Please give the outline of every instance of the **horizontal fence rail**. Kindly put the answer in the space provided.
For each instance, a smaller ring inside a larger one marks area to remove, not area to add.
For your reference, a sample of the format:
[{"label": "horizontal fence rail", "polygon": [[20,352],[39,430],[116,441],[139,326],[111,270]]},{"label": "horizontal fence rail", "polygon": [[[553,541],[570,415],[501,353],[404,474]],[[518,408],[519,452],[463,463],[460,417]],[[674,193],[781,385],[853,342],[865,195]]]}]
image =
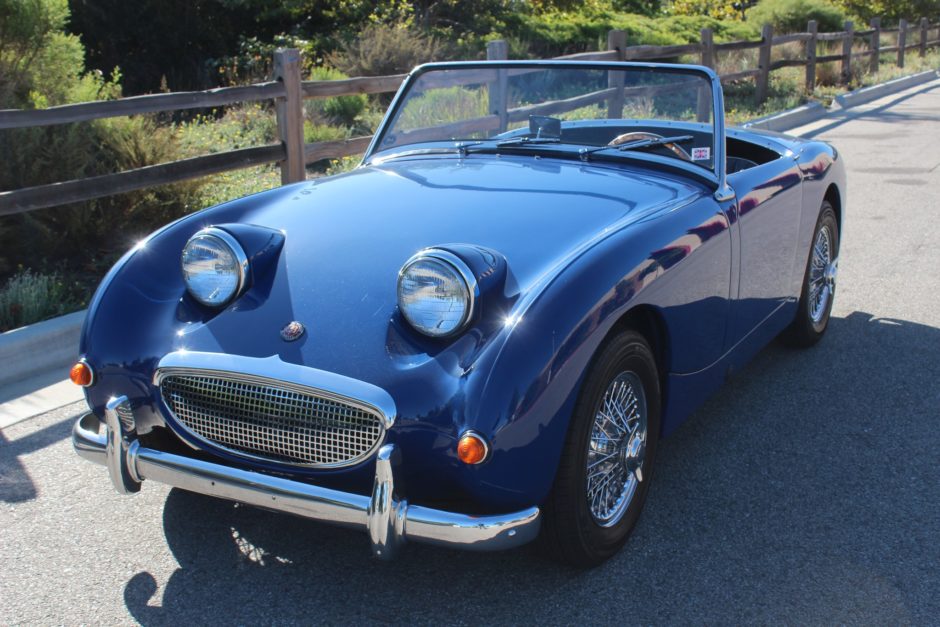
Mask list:
[{"label": "horizontal fence rail", "polygon": [[[369,136],[304,144],[302,99],[397,92],[407,74],[327,80],[301,81],[301,59],[297,50],[278,50],[274,56],[274,81],[256,84],[199,91],[163,93],[29,110],[0,110],[0,131],[89,121],[114,117],[225,106],[243,102],[273,101],[281,143],[222,152],[105,175],[0,192],[0,217],[54,206],[71,204],[141,189],[269,163],[280,164],[282,184],[304,180],[306,164],[327,160],[363,154],[373,138]],[[924,57],[928,48],[940,47],[940,25],[923,18],[915,25],[901,19],[896,28],[882,28],[880,18],[873,18],[866,30],[855,30],[852,22],[846,22],[842,31],[818,33],[816,21],[809,21],[806,32],[775,35],[771,26],[763,26],[760,39],[715,43],[712,29],[702,29],[699,43],[662,46],[643,45],[627,46],[626,32],[613,29],[608,35],[607,50],[567,54],[556,59],[588,61],[671,61],[693,54],[701,64],[715,69],[717,55],[746,50],[758,50],[758,67],[719,75],[724,84],[754,79],[758,105],[768,98],[770,72],[787,67],[805,67],[805,89],[812,93],[816,83],[817,64],[839,62],[841,82],[846,85],[852,77],[852,63],[866,59],[868,72],[876,72],[884,55],[892,53],[895,65],[904,68],[906,52],[915,49]],[[607,103],[609,117],[620,117],[625,97],[637,88],[624,89],[622,79],[611,78],[608,89],[563,100],[509,108],[506,79],[536,70],[515,67],[497,79],[493,72],[483,70],[466,77],[466,84],[489,83],[491,115],[431,129],[416,129],[402,135],[410,140],[438,136],[444,127],[456,133],[505,129],[508,123],[522,121],[530,115],[560,113],[591,104]],[[773,46],[802,44],[803,57],[773,60]],[[487,43],[487,60],[508,59],[508,45],[501,40]],[[867,44],[868,50],[852,50],[859,41]],[[816,54],[821,41],[828,47],[825,54]],[[884,35],[892,37],[891,45],[881,45]],[[428,76],[425,87],[435,87],[434,79]]]},{"label": "horizontal fence rail", "polygon": [[0,129],[35,127],[149,113],[224,106],[236,103],[258,101],[284,97],[284,85],[279,82],[269,82],[254,85],[222,88],[203,91],[166,93],[138,96],[106,101],[89,102],[32,110],[0,110]]}]

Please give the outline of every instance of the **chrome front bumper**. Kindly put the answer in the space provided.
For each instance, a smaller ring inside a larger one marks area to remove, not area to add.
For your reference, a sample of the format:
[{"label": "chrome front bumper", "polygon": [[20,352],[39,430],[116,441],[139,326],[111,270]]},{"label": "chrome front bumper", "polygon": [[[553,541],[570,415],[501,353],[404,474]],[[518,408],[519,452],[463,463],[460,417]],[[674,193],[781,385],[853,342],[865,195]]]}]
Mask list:
[{"label": "chrome front bumper", "polygon": [[537,536],[541,522],[539,508],[531,507],[511,514],[478,516],[455,513],[410,504],[396,492],[394,478],[401,456],[395,444],[386,444],[379,449],[372,496],[349,493],[172,454],[141,446],[135,432],[133,414],[125,396],[108,403],[104,424],[92,413],[85,414],[74,425],[72,436],[74,449],[83,458],[107,467],[114,487],[121,494],[136,494],[145,478],[195,492],[289,513],[342,526],[360,529],[369,533],[374,556],[392,560],[406,539],[440,546],[483,551],[509,549],[529,542]]}]

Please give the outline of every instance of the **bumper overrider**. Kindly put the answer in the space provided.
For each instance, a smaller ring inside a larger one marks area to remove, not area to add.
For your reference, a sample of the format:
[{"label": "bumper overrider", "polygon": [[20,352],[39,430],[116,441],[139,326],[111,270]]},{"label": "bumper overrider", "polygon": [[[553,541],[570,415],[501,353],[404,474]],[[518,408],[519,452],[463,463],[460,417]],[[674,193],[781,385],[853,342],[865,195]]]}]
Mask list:
[{"label": "bumper overrider", "polygon": [[387,444],[378,449],[374,485],[371,496],[349,493],[251,471],[194,459],[142,446],[136,436],[132,411],[127,397],[111,399],[106,407],[104,424],[93,412],[83,415],[74,425],[72,436],[74,448],[81,457],[107,467],[113,485],[120,494],[136,494],[145,479],[191,491],[297,515],[311,519],[366,531],[370,536],[373,554],[381,559],[393,559],[406,540],[454,548],[485,551],[509,549],[529,542],[537,536],[541,522],[539,508],[533,507],[507,514],[476,516],[450,512],[410,504],[395,489],[395,473],[401,462],[401,453],[394,444]]}]

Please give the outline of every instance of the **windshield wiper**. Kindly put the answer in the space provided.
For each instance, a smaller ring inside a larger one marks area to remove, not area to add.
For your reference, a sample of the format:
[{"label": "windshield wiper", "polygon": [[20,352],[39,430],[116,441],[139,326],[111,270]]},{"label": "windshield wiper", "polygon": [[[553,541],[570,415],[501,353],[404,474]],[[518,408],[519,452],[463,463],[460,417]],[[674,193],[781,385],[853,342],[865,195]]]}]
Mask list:
[{"label": "windshield wiper", "polygon": [[672,143],[676,144],[692,142],[695,138],[691,135],[679,135],[681,136],[664,137],[660,138],[639,140],[620,145],[612,146],[608,145],[590,149],[584,149],[579,153],[582,160],[587,161],[590,155],[601,151],[614,150],[624,152],[634,150],[641,150]]},{"label": "windshield wiper", "polygon": [[504,146],[519,145],[557,144],[561,142],[560,137],[543,137],[524,135],[526,136],[521,136],[509,138],[498,141],[494,144],[498,147]]}]

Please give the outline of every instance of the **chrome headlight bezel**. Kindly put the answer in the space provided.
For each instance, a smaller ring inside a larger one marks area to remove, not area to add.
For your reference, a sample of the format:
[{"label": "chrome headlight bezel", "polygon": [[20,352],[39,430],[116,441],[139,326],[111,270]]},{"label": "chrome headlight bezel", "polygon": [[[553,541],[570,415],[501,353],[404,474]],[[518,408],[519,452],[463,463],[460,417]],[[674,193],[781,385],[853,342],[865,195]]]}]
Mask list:
[{"label": "chrome headlight bezel", "polygon": [[[226,306],[242,293],[247,283],[249,260],[240,243],[228,231],[215,227],[207,227],[197,232],[187,240],[180,255],[181,272],[187,291],[196,301],[205,306],[216,309]],[[185,255],[187,250],[194,241],[202,238],[214,239],[231,254],[235,263],[236,275],[236,281],[234,287],[223,299],[210,301],[194,289],[185,265]]]},{"label": "chrome headlight bezel", "polygon": [[[474,316],[479,296],[479,287],[476,277],[468,265],[458,256],[446,250],[433,248],[423,250],[414,255],[405,262],[399,272],[396,292],[399,310],[404,318],[412,328],[423,335],[436,339],[451,338],[463,332],[469,325]],[[435,263],[440,265],[458,278],[466,296],[466,306],[459,323],[449,330],[444,332],[434,332],[431,328],[422,325],[412,318],[407,308],[402,302],[402,283],[406,276],[409,269],[415,264],[422,261]]]}]

